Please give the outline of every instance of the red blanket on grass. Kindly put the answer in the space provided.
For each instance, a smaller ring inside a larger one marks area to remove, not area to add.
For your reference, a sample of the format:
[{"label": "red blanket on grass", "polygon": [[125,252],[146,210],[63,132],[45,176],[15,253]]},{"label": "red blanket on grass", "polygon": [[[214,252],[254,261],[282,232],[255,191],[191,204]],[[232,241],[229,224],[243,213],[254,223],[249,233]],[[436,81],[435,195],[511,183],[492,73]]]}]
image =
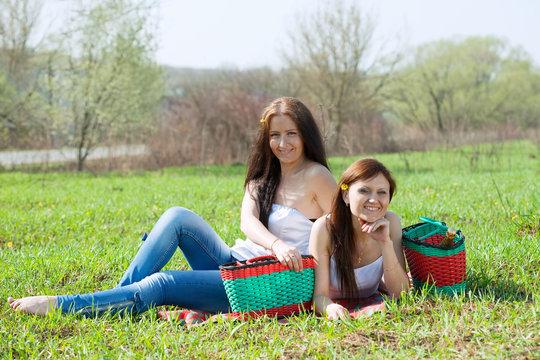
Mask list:
[{"label": "red blanket on grass", "polygon": [[[230,313],[216,313],[203,312],[195,310],[177,310],[175,311],[163,311],[158,313],[158,316],[162,319],[177,322],[188,327],[204,323],[208,321],[215,321],[220,318],[226,320],[237,320],[244,321],[247,319],[243,316],[237,315]],[[342,302],[337,302],[349,309],[351,318],[355,319],[356,318],[370,316],[376,312],[385,311],[385,305],[383,297],[379,294],[375,294],[370,297],[362,299],[356,304],[349,304]],[[287,323],[289,320],[286,316],[277,320],[281,323]]]}]

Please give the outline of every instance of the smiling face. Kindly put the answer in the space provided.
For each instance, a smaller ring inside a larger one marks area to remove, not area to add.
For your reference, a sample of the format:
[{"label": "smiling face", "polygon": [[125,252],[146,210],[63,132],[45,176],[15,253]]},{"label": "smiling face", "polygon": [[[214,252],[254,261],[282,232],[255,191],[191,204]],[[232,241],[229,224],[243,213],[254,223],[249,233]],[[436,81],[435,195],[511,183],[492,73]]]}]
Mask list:
[{"label": "smiling face", "polygon": [[359,180],[349,185],[348,190],[342,192],[343,199],[346,204],[349,204],[352,215],[365,221],[371,223],[381,218],[386,214],[388,206],[390,202],[390,186],[389,182],[383,174],[379,173],[376,176],[366,180]]},{"label": "smiling face", "polygon": [[269,136],[269,144],[273,153],[279,160],[282,165],[287,164],[293,164],[304,158],[303,143],[300,133],[295,122],[288,115],[276,115],[270,119]]}]

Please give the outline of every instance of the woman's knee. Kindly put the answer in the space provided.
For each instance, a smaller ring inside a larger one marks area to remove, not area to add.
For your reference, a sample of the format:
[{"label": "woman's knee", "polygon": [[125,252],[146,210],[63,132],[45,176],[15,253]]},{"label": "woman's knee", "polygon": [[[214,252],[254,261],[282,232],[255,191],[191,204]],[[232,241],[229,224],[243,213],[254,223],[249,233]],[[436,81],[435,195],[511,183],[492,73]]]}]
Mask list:
[{"label": "woman's knee", "polygon": [[148,276],[141,280],[139,284],[141,288],[145,288],[149,289],[153,291],[163,290],[167,283],[174,280],[171,275],[166,271],[162,271],[160,272],[154,273]]},{"label": "woman's knee", "polygon": [[169,218],[173,219],[185,217],[187,213],[191,212],[191,211],[183,207],[178,206],[174,206],[169,208],[163,213],[161,217],[165,218]]},{"label": "woman's knee", "polygon": [[168,209],[162,214],[161,219],[170,223],[175,223],[173,224],[181,225],[185,223],[190,221],[191,218],[198,216],[190,210],[179,206],[175,206]]},{"label": "woman's knee", "polygon": [[166,272],[157,272],[146,277],[138,283],[135,284],[139,290],[136,292],[137,298],[135,299],[137,310],[143,310],[140,308],[145,308],[162,305],[164,301],[167,286],[169,286],[171,281],[174,281],[171,275]]}]

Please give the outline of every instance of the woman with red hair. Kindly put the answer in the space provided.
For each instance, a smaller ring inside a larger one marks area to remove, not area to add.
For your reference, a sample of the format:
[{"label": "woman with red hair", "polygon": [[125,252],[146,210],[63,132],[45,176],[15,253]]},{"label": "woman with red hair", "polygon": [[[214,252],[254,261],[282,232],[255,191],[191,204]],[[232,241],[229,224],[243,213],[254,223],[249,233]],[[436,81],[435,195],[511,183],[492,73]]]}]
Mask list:
[{"label": "woman with red hair", "polygon": [[310,252],[316,259],[314,295],[313,299],[315,311],[326,316],[330,319],[345,319],[350,316],[347,308],[337,303],[337,300],[352,301],[371,296],[379,291],[379,287],[383,286],[386,293],[392,298],[396,298],[409,289],[409,281],[405,268],[405,262],[401,242],[402,230],[399,218],[393,211],[388,211],[388,207],[396,188],[396,184],[389,170],[377,160],[368,158],[356,161],[342,175],[333,199],[332,209],[329,214],[318,219],[313,226],[310,239]]}]

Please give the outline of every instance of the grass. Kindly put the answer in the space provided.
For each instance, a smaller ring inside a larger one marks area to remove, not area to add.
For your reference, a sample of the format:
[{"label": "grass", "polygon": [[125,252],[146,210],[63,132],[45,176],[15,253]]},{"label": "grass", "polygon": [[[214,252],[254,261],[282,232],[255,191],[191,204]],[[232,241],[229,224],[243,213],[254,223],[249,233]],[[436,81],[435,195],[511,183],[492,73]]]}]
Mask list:
[{"label": "grass", "polygon": [[[9,296],[47,295],[96,291],[114,287],[137,250],[141,233],[149,230],[164,210],[173,205],[185,206],[200,214],[228,242],[243,237],[239,229],[242,188],[245,168],[241,166],[172,168],[150,172],[83,174],[65,173],[28,174],[19,172],[0,173],[0,299],[0,353],[2,358],[234,358],[528,358],[540,358],[540,272],[539,147],[530,142],[510,142],[425,152],[375,155],[392,170],[398,182],[398,191],[390,207],[400,215],[404,226],[418,222],[419,215],[435,218],[461,229],[466,236],[468,291],[458,296],[445,296],[421,292],[408,294],[398,302],[388,303],[387,311],[349,323],[331,322],[304,314],[284,326],[272,319],[259,319],[244,323],[221,321],[188,328],[156,318],[156,309],[134,317],[105,316],[98,318],[83,318],[52,313],[44,318],[13,313],[4,300]],[[331,158],[331,169],[336,178],[356,158]],[[166,268],[185,269],[187,265],[178,251]]]}]

